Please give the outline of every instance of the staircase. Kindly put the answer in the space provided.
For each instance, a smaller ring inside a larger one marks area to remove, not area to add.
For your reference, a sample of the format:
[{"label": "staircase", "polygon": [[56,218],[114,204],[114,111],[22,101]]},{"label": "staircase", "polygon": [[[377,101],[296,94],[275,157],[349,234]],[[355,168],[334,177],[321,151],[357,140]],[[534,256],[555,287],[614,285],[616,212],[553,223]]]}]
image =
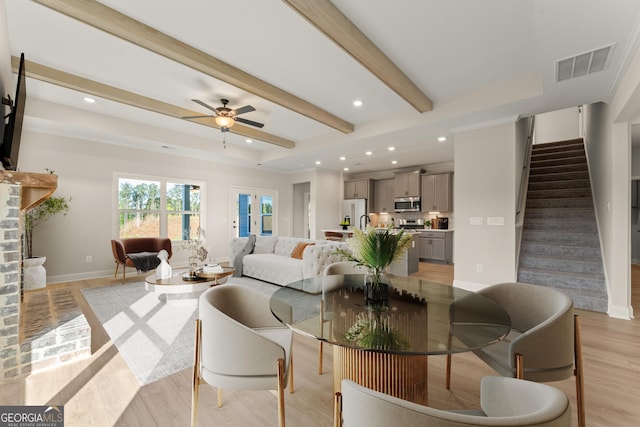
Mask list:
[{"label": "staircase", "polygon": [[586,156],[582,139],[550,143],[533,145],[531,159],[529,180],[518,271],[518,281],[549,286],[561,291],[572,297],[576,308],[607,312],[608,298]]}]

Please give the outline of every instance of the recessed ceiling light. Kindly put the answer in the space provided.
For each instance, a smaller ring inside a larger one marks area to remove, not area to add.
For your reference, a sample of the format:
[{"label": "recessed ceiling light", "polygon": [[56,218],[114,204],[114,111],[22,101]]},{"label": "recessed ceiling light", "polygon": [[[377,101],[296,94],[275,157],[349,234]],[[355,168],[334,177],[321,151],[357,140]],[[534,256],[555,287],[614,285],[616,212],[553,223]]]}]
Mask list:
[{"label": "recessed ceiling light", "polygon": [[393,146],[391,146],[389,147],[388,148],[389,151],[394,151],[395,149],[395,147]]},{"label": "recessed ceiling light", "polygon": [[320,165],[321,163],[321,161],[315,161],[316,166],[317,165]]},{"label": "recessed ceiling light", "polygon": [[345,171],[349,171],[349,169],[350,168],[346,167],[342,169]]},{"label": "recessed ceiling light", "polygon": [[397,161],[396,160],[392,160],[391,163],[393,164],[397,164]]},{"label": "recessed ceiling light", "polygon": [[373,154],[371,151],[367,151],[365,154],[369,156]]},{"label": "recessed ceiling light", "polygon": [[245,139],[246,143],[250,144],[251,142],[252,144],[252,140],[250,139],[246,139],[246,141]]},{"label": "recessed ceiling light", "polygon": [[342,161],[346,160],[346,157],[345,156],[341,156],[339,159]]},{"label": "recessed ceiling light", "polygon": [[89,97],[84,97],[83,100],[88,103],[94,103],[97,101],[93,98]]},{"label": "recessed ceiling light", "polygon": [[438,141],[441,142],[443,142],[447,140],[447,138],[443,136],[439,137],[438,136]]},{"label": "recessed ceiling light", "polygon": [[363,105],[363,101],[361,100],[354,100],[353,103],[354,106],[357,107],[361,107]]}]

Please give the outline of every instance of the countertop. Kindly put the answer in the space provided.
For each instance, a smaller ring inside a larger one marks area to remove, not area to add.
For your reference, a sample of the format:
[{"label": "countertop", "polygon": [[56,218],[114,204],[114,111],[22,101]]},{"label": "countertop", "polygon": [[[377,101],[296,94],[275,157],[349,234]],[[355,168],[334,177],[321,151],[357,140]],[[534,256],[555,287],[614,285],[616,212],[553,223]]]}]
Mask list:
[{"label": "countertop", "polygon": [[[448,230],[440,229],[407,229],[395,228],[391,230],[396,232],[402,230],[406,233],[413,234],[419,234],[423,232],[435,232],[444,233],[453,232],[453,229],[446,229]],[[337,229],[321,229],[322,232],[328,231],[340,233],[345,234],[352,234],[354,228],[352,227],[347,230]]]}]

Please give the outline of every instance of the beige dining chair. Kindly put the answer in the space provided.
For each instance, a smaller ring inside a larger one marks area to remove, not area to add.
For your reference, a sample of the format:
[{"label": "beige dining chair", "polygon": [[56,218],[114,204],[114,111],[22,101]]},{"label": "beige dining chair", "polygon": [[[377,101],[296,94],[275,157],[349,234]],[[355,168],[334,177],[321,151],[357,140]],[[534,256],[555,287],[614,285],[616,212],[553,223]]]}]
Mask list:
[{"label": "beige dining chair", "polygon": [[[505,339],[489,346],[475,350],[474,353],[501,375],[539,382],[551,382],[561,380],[575,376],[577,403],[578,426],[585,427],[585,417],[583,367],[579,321],[579,317],[573,313],[573,300],[562,292],[544,286],[522,283],[502,283],[485,288],[478,292],[503,308],[511,318],[512,329]],[[451,365],[451,355],[447,355],[446,388],[450,389]]]},{"label": "beige dining chair", "polygon": [[[323,292],[333,289],[342,285],[343,281],[343,275],[348,274],[362,274],[366,273],[366,269],[354,262],[347,261],[328,264],[323,271]],[[325,312],[324,298],[321,299],[320,316],[320,325],[321,337],[324,331],[324,327],[325,323],[330,323],[333,319],[333,312]],[[319,341],[318,374],[322,376],[323,370],[323,341]]]},{"label": "beige dining chair", "polygon": [[421,405],[378,392],[361,386],[350,380],[342,380],[341,392],[336,393],[334,416],[334,427],[357,427],[364,426],[371,427],[402,426],[460,427],[483,426],[529,426],[563,427],[571,425],[571,409],[566,394],[555,388],[547,385],[513,378],[491,376],[482,378],[480,386],[480,410],[472,411],[447,411]]},{"label": "beige dining chair", "polygon": [[[197,427],[199,386],[205,383],[218,388],[218,407],[222,406],[222,388],[235,389],[278,390],[278,426],[285,426],[284,390],[288,378],[290,393],[293,393],[292,344],[292,330],[281,323],[273,316],[270,307],[270,297],[263,293],[241,285],[221,285],[206,290],[199,298],[199,317],[196,321],[195,354],[192,389],[192,427]],[[283,307],[278,311],[281,316],[287,312],[284,302]],[[287,311],[291,314],[291,306]]]}]

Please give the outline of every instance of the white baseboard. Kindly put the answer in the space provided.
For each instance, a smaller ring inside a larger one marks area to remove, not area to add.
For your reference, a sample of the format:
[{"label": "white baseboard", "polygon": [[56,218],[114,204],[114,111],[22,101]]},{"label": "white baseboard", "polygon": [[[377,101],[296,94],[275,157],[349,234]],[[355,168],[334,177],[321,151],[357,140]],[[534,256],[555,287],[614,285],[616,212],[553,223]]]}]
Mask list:
[{"label": "white baseboard", "polygon": [[[113,277],[116,268],[110,270],[94,271],[89,272],[75,273],[52,276],[47,274],[47,284],[53,284],[58,283],[75,281],[92,279],[111,276]],[[121,269],[118,274],[121,275]]]},{"label": "white baseboard", "polygon": [[622,319],[629,320],[634,318],[633,311],[633,307],[629,306],[628,307],[622,306],[611,306],[608,313],[610,317]]},{"label": "white baseboard", "polygon": [[[112,269],[106,270],[101,270],[78,273],[74,273],[51,276],[52,275],[47,275],[47,284],[51,284],[84,280],[114,276],[115,270],[115,264]],[[186,260],[171,264],[172,268],[177,269],[184,269],[188,268],[188,264]],[[127,275],[132,277],[138,274],[133,267],[127,267]],[[216,259],[217,262],[228,262],[229,258],[227,257],[221,257]],[[145,273],[141,273],[138,275],[142,278],[146,277],[150,272]],[[122,267],[121,265],[118,271],[118,276],[122,277]]]}]

